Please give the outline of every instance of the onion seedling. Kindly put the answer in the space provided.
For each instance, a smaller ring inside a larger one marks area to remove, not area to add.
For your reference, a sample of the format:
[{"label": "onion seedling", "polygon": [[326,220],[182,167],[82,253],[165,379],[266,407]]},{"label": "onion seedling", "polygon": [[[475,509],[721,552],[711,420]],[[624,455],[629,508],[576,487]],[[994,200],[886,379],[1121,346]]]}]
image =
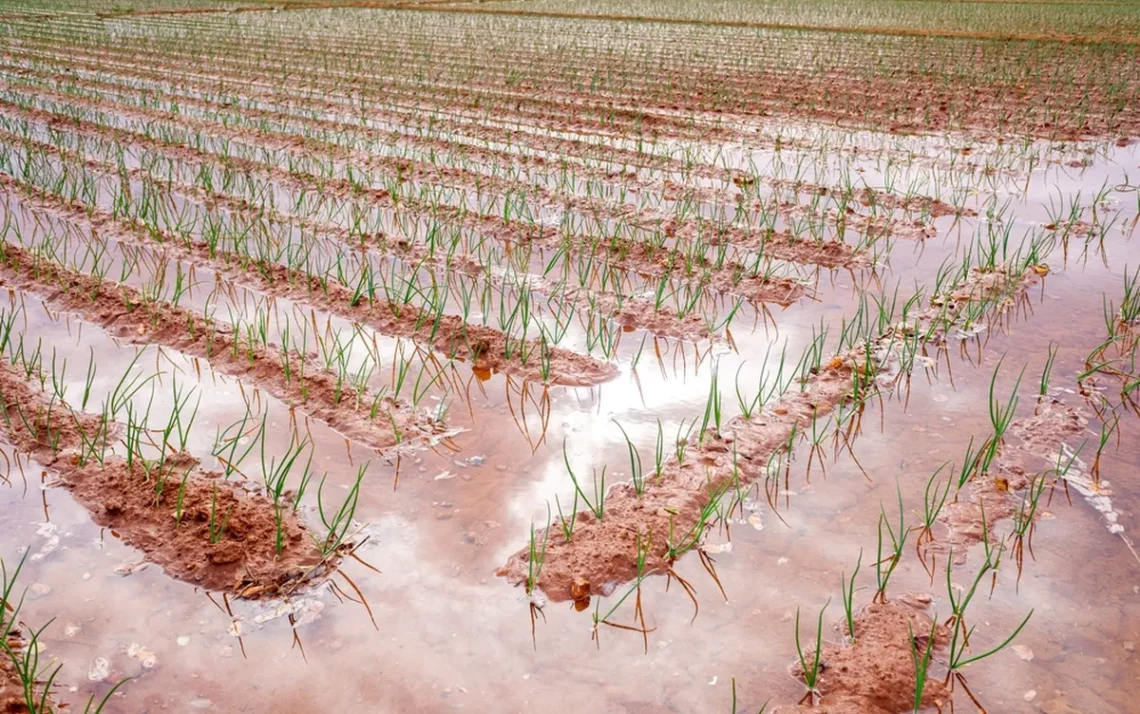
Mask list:
[{"label": "onion seedling", "polygon": [[796,608],[795,623],[795,642],[803,679],[808,690],[801,702],[813,698],[818,692],[817,688],[822,654],[822,625],[824,614],[830,602],[830,597],[819,613],[817,624],[816,643],[811,666],[809,667],[801,645],[800,634],[800,607]]},{"label": "onion seedling", "polygon": [[1044,398],[1048,390],[1051,372],[1057,355],[1058,345],[1050,342],[1048,349],[1046,362],[1040,379],[1039,388],[1039,399]]},{"label": "onion seedling", "polygon": [[[886,589],[890,578],[900,561],[909,530],[905,528],[901,488],[896,484],[899,512],[897,530],[891,526],[884,508],[881,503],[880,516],[878,526],[877,559],[875,566],[875,570],[877,585],[874,602],[886,603]],[[889,555],[884,556],[883,544],[884,546],[883,533],[885,528],[891,543]]]},{"label": "onion seedling", "polygon": [[232,514],[233,505],[232,503],[219,522],[217,510],[217,502],[218,490],[216,485],[212,487],[210,513],[208,525],[209,537],[209,541],[212,545],[218,543],[224,536],[225,530],[228,525],[229,519]]},{"label": "onion seedling", "polygon": [[370,463],[365,461],[359,468],[354,482],[340,508],[334,513],[327,513],[324,507],[323,492],[327,474],[322,477],[317,493],[318,509],[319,516],[327,531],[327,535],[322,539],[316,539],[317,546],[323,556],[327,556],[335,551],[346,542],[350,526],[358,503],[361,485]]},{"label": "onion seedling", "polygon": [[853,598],[856,590],[855,585],[855,581],[861,566],[863,551],[861,548],[856,565],[850,578],[846,578],[845,573],[841,572],[841,589],[843,600],[845,617],[847,628],[847,633],[850,640],[854,642],[856,638],[855,634],[853,616]]},{"label": "onion seedling", "polygon": [[645,483],[641,458],[637,449],[623,427],[615,420],[613,420],[621,431],[626,442],[630,461],[631,477],[633,486],[638,497],[643,494]]},{"label": "onion seedling", "polygon": [[938,468],[927,481],[924,493],[924,510],[920,532],[916,540],[916,551],[923,543],[934,540],[932,528],[940,513],[948,497],[949,489],[953,481],[947,477],[945,487],[939,495],[938,475],[951,462],[947,461]]},{"label": "onion seedling", "polygon": [[545,559],[549,537],[551,514],[547,503],[547,525],[543,532],[541,548],[536,547],[536,538],[534,524],[531,524],[528,563],[528,574],[525,586],[528,595],[533,593],[537,587],[538,581]]},{"label": "onion seedling", "polygon": [[931,624],[931,630],[927,636],[925,645],[920,655],[918,644],[916,646],[916,638],[910,623],[908,621],[908,640],[911,649],[912,659],[915,669],[915,692],[913,714],[919,714],[921,707],[936,636],[937,624],[937,614]]},{"label": "onion seedling", "polygon": [[1004,359],[1004,355],[995,368],[990,382],[988,403],[990,420],[994,433],[983,447],[984,456],[981,462],[981,468],[983,472],[987,471],[995,458],[1001,445],[1004,441],[1004,436],[1012,422],[1018,402],[1018,389],[1025,370],[1023,366],[1009,398],[1003,402],[994,397],[997,376]]},{"label": "onion seedling", "polygon": [[600,476],[600,484],[597,469],[593,469],[593,476],[596,505],[587,497],[582,489],[569,461],[565,438],[563,448],[564,461],[576,492],[581,498],[583,502],[599,521],[603,519],[605,498],[606,494],[605,481],[606,466],[603,466]]},{"label": "onion seedling", "polygon": [[566,544],[572,541],[573,532],[577,518],[578,494],[577,489],[574,494],[574,499],[571,511],[571,518],[567,520],[561,508],[558,496],[556,494],[556,507],[558,511],[560,528],[562,529]]}]

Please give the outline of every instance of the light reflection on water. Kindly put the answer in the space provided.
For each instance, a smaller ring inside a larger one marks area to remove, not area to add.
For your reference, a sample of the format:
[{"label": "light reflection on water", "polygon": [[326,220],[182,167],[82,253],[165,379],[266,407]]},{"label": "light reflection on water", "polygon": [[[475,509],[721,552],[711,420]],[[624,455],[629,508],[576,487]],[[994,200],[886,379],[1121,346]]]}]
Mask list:
[{"label": "light reflection on water", "polygon": [[[102,686],[87,680],[96,658],[108,658],[112,677],[136,676],[110,711],[517,711],[558,702],[558,710],[729,711],[729,680],[736,676],[748,706],[798,700],[803,690],[788,672],[795,655],[790,616],[798,605],[812,611],[835,593],[839,573],[872,548],[880,503],[892,504],[897,482],[910,510],[918,509],[924,480],[945,460],[959,458],[971,434],[981,439],[989,428],[985,406],[990,375],[1004,353],[999,379],[1009,387],[1024,363],[1029,384],[1041,370],[1047,345],[1059,343],[1055,386],[1073,390],[1086,353],[1102,339],[1101,295],[1118,292],[1124,266],[1138,264],[1137,250],[1121,231],[1106,240],[1109,261],[1049,258],[1054,271],[1032,294],[1032,315],[1013,321],[1007,334],[983,332],[984,350],[949,351],[954,376],[915,374],[908,398],[896,393],[871,403],[854,449],[860,465],[842,454],[805,479],[806,450],[797,454],[783,523],[763,507],[763,531],[743,522],[732,525],[732,551],[717,556],[717,573],[729,596],[726,604],[694,557],[683,559],[677,570],[698,588],[701,613],[692,623],[692,602],[662,578],[649,579],[642,590],[650,633],[648,655],[638,635],[603,627],[600,649],[590,639],[590,617],[562,606],[547,606],[533,645],[524,594],[493,575],[506,556],[524,546],[531,523],[545,526],[548,502],[571,503],[574,492],[562,461],[562,443],[577,473],[606,464],[615,480],[629,469],[619,421],[644,455],[652,452],[659,419],[666,435],[701,414],[715,363],[727,413],[735,415],[734,379],[751,390],[784,344],[797,357],[821,321],[832,326],[855,308],[859,289],[881,295],[923,284],[979,230],[981,219],[939,219],[940,236],[923,244],[896,243],[880,283],[839,271],[821,275],[814,298],[775,314],[776,326],[749,332],[749,310],[733,325],[737,351],[672,343],[630,367],[640,339],[622,341],[619,377],[594,388],[540,390],[496,374],[451,409],[459,452],[421,450],[401,457],[398,488],[394,464],[377,457],[357,517],[370,522],[371,542],[360,553],[380,574],[350,560],[344,570],[365,595],[371,612],[326,588],[306,596],[310,622],[297,628],[298,646],[287,620],[259,604],[231,603],[243,637],[237,641],[229,614],[188,585],[168,580],[154,566],[120,578],[114,568],[140,557],[94,526],[62,489],[40,490],[37,467],[24,466],[26,481],[1,490],[4,554],[27,546],[44,557],[30,560],[23,582],[39,586],[25,608],[29,623],[58,617],[45,639],[45,651],[65,663],[58,681],[79,683],[75,699]],[[1056,499],[1034,537],[1034,555],[1015,591],[1013,574],[1003,571],[993,598],[981,606],[979,636],[990,642],[1033,608],[1035,617],[1018,641],[1035,654],[1028,662],[1008,652],[969,669],[970,685],[991,711],[1131,711],[1130,686],[1140,679],[1139,564],[1082,501]],[[1049,198],[1121,183],[1137,162],[1130,146],[1080,172],[1052,168],[1034,173],[1014,207],[1014,237],[1047,221]],[[94,386],[95,402],[114,388],[114,365],[134,354],[89,327],[79,334],[32,308],[24,333],[40,335],[70,360],[69,388],[80,389],[89,347],[108,363]],[[206,376],[199,384],[204,399],[191,451],[209,454],[213,433],[241,416],[245,407],[231,380]],[[1124,419],[1120,447],[1109,452],[1104,469],[1114,483],[1114,499],[1127,518],[1140,494],[1127,475],[1139,458],[1136,422]],[[341,438],[314,423],[315,461],[337,487],[353,477]],[[945,616],[944,583],[931,582],[913,559],[903,561],[892,588],[931,591]],[[138,648],[154,653],[155,666],[145,669]],[[283,449],[289,434],[281,428],[270,442]],[[1122,208],[1135,198],[1123,192],[1112,196]],[[369,459],[366,449],[352,448],[353,461]]]}]

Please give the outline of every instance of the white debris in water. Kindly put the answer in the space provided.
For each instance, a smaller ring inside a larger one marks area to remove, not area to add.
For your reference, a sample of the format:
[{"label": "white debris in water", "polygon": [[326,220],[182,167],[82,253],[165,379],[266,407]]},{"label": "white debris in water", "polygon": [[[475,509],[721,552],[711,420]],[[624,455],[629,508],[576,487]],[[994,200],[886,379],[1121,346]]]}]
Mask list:
[{"label": "white debris in water", "polygon": [[294,628],[314,621],[319,618],[324,608],[324,603],[316,598],[305,597],[289,601],[279,602],[270,610],[260,613],[253,618],[254,623],[261,625],[272,620],[290,615],[294,615]]},{"label": "white debris in water", "polygon": [[923,355],[915,355],[913,359],[915,367],[921,367],[925,369],[932,369],[935,367],[936,363],[933,358]]},{"label": "white debris in water", "polygon": [[731,552],[732,548],[732,542],[724,542],[726,543],[712,544],[701,544],[701,550],[707,554],[713,555]]},{"label": "white debris in water", "polygon": [[183,647],[187,646],[190,642],[191,638],[189,635],[181,635],[176,638],[176,642],[178,646]]},{"label": "white debris in water", "polygon": [[443,441],[443,440],[452,438],[468,430],[456,427],[439,433],[429,435],[425,439],[425,441],[428,445],[433,446],[437,445]]},{"label": "white debris in water", "polygon": [[749,515],[747,521],[751,526],[757,530],[763,530],[764,526],[760,513],[756,512]]},{"label": "white debris in water", "polygon": [[143,668],[149,669],[154,667],[156,663],[156,655],[137,643],[132,643],[128,648],[127,652],[128,656],[139,660]]},{"label": "white debris in water", "polygon": [[109,661],[106,658],[100,657],[95,659],[92,666],[87,675],[89,681],[96,682],[104,681],[109,675],[110,667]]},{"label": "white debris in water", "polygon": [[133,563],[122,563],[114,568],[115,573],[123,577],[129,576],[135,572],[145,569],[149,565],[144,561],[141,561]]},{"label": "white debris in water", "polygon": [[953,329],[954,335],[958,340],[963,341],[967,340],[980,334],[986,330],[986,325],[980,323],[976,323],[968,327],[956,327]]},{"label": "white debris in water", "polygon": [[456,474],[452,474],[449,470],[445,470],[433,478],[434,481],[448,480],[454,478]]},{"label": "white debris in water", "polygon": [[1076,489],[1088,503],[1104,517],[1109,532],[1123,536],[1124,528],[1118,521],[1119,513],[1114,509],[1110,496],[1111,492],[1109,482],[1103,479],[1097,483],[1086,473],[1087,467],[1084,461],[1077,457],[1067,444],[1061,443],[1061,449],[1063,457],[1066,461],[1072,460],[1072,465],[1065,477],[1065,481]]},{"label": "white debris in water", "polygon": [[717,676],[713,676],[711,680],[709,681],[708,685],[710,686],[714,686],[717,682],[718,681],[718,677]]},{"label": "white debris in water", "polygon": [[37,528],[36,535],[45,539],[45,543],[41,547],[38,552],[32,555],[30,559],[33,561],[39,561],[59,548],[60,539],[58,533],[58,528],[55,524],[48,522],[43,522]]},{"label": "white debris in water", "polygon": [[1034,652],[1027,646],[1019,644],[1011,646],[1011,650],[1021,659],[1025,661],[1032,661],[1034,658]]}]

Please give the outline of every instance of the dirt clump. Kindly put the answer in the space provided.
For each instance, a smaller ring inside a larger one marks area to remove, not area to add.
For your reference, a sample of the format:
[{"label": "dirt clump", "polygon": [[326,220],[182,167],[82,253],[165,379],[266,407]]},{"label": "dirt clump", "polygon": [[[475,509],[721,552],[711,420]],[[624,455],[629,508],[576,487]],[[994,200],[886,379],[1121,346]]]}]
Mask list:
[{"label": "dirt clump", "polygon": [[[797,707],[779,710],[785,712],[809,710],[831,714],[894,714],[912,710],[915,696],[915,669],[912,646],[922,655],[928,645],[933,627],[934,641],[931,647],[935,653],[946,648],[950,633],[942,626],[936,626],[924,610],[930,596],[923,595],[867,605],[854,619],[855,639],[842,644],[823,643],[820,659],[820,671],[817,686],[820,696],[813,707],[806,702]],[[922,701],[923,705],[940,707],[950,696],[941,679],[931,677],[926,680]],[[792,669],[797,678],[802,675],[798,662]],[[809,661],[814,658],[814,652],[804,652]]]},{"label": "dirt clump", "polygon": [[286,507],[281,529],[281,553],[275,552],[278,535],[274,504],[261,495],[249,493],[225,480],[219,472],[193,472],[182,486],[183,472],[172,473],[166,488],[157,497],[155,484],[130,471],[124,461],[108,459],[103,468],[91,461],[86,466],[61,470],[62,482],[100,525],[111,529],[123,542],[143,552],[148,560],[162,566],[169,576],[215,591],[229,591],[243,597],[284,594],[320,573],[327,564],[301,522]]}]

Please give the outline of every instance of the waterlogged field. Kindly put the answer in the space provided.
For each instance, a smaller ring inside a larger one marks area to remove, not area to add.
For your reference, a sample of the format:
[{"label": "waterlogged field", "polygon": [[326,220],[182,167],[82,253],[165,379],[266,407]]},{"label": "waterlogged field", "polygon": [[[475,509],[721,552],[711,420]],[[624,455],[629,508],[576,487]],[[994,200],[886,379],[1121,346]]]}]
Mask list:
[{"label": "waterlogged field", "polygon": [[0,702],[10,712],[589,711],[656,712],[1133,712],[1140,689],[1140,558],[1136,550],[1140,416],[1140,252],[1132,242],[1140,217],[1140,17],[1131,3],[717,2],[417,3],[90,5],[21,0],[0,9],[0,549],[3,565]]}]

